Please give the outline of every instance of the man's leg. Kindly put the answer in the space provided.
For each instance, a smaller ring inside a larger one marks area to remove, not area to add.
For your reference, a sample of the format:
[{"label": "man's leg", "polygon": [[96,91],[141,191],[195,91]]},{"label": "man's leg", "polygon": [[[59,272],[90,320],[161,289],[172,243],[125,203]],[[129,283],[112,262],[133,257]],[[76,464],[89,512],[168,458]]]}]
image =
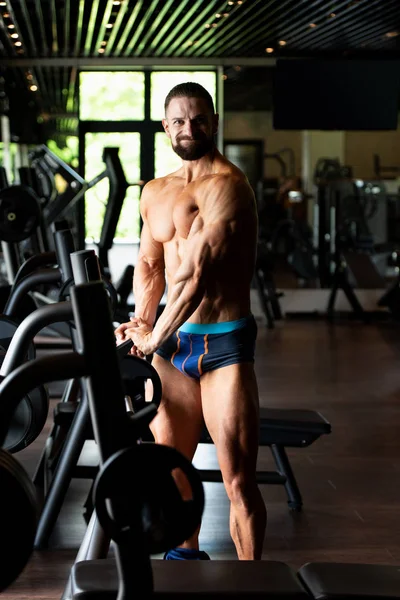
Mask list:
[{"label": "man's leg", "polygon": [[[203,421],[200,392],[200,386],[198,380],[192,379],[179,372],[170,362],[155,354],[153,358],[152,364],[159,374],[162,385],[162,399],[156,416],[150,426],[155,442],[173,447],[179,451],[192,462],[203,428]],[[183,497],[191,497],[187,490],[188,485],[185,477],[175,473],[175,479]],[[198,549],[198,530],[190,539],[183,543],[181,547]]]},{"label": "man's leg", "polygon": [[228,496],[231,503],[230,520],[231,535],[236,547],[238,558],[242,560],[257,560],[261,559],[266,526],[266,508],[256,481],[256,466],[258,450],[259,426],[259,405],[257,384],[253,366],[250,362],[228,366],[205,373],[201,379],[201,394],[204,418],[207,427],[216,447],[219,464]]}]

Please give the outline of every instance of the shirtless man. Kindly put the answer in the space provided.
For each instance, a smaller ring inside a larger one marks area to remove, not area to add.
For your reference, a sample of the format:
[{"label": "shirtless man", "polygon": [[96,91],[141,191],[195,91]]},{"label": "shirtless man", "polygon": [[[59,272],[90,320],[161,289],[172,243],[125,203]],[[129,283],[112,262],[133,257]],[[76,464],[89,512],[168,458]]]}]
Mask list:
[{"label": "shirtless man", "polygon": [[[163,394],[159,410],[151,425],[155,442],[174,447],[192,461],[203,427],[203,418],[215,445],[225,488],[230,502],[230,531],[240,560],[261,560],[266,524],[266,509],[256,482],[256,463],[258,451],[259,413],[258,392],[253,363],[257,328],[250,306],[250,287],[254,270],[257,238],[257,219],[254,195],[245,175],[217,150],[214,141],[218,123],[211,96],[200,84],[186,83],[174,87],[166,97],[163,127],[182,163],[178,171],[150,182],[144,187],[141,199],[142,229],[139,254],[134,273],[135,316],[131,322],[120,325],[115,332],[118,339],[131,338],[139,355],[154,354],[152,363],[161,378]],[[198,534],[166,555],[166,559],[209,559],[208,554],[199,551]],[[168,280],[167,302],[161,315],[156,322],[157,308],[165,289],[165,272]]]}]

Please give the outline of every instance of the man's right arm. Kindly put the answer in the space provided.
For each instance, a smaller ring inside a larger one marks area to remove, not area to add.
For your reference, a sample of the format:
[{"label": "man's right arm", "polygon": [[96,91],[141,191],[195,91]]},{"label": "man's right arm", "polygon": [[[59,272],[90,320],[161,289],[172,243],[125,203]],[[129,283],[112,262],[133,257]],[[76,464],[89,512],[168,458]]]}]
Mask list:
[{"label": "man's right arm", "polygon": [[144,216],[140,242],[140,246],[137,263],[134,270],[133,291],[135,306],[135,317],[139,317],[151,325],[153,325],[156,319],[157,309],[164,292],[166,283],[163,245],[152,238],[147,220]]},{"label": "man's right arm", "polygon": [[[153,239],[147,217],[147,207],[149,199],[149,183],[142,191],[141,202],[141,213],[143,224],[140,239],[140,245],[137,262],[134,269],[133,288],[135,307],[135,316],[142,319],[153,327],[156,318],[158,307],[166,286],[165,273],[164,253],[163,244]],[[121,340],[125,338],[125,330],[130,327],[134,326],[132,322],[122,323],[115,331],[117,338]]]}]

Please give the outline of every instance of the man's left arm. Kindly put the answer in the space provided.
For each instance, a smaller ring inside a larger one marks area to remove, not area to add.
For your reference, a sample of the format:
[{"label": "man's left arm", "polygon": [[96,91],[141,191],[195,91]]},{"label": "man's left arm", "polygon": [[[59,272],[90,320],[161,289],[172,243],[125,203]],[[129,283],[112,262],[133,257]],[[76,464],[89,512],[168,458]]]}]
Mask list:
[{"label": "man's left arm", "polygon": [[209,275],[212,271],[213,264],[219,260],[231,243],[231,238],[235,233],[240,206],[251,198],[251,188],[244,182],[229,178],[224,178],[219,180],[213,191],[213,197],[205,202],[204,210],[198,214],[193,222],[189,236],[186,243],[185,256],[169,285],[170,290],[167,303],[153,330],[148,327],[143,323],[138,322],[139,328],[130,330],[135,343],[144,354],[151,354],[190,317],[200,304],[204,296]]}]

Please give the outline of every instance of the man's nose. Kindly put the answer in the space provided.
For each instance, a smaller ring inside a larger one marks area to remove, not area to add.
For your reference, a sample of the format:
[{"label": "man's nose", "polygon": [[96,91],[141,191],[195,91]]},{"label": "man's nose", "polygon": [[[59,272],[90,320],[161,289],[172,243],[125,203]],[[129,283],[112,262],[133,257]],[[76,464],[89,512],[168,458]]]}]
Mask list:
[{"label": "man's nose", "polygon": [[192,137],[196,129],[195,124],[189,120],[185,122],[184,131],[185,135]]}]

